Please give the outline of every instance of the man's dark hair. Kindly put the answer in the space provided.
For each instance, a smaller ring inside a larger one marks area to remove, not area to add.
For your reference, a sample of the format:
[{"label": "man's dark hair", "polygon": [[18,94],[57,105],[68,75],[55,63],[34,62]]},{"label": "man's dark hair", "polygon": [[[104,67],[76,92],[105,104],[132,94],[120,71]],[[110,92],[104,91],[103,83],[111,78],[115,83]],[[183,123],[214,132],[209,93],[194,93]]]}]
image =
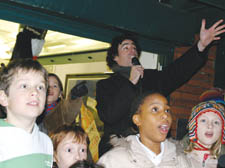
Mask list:
[{"label": "man's dark hair", "polygon": [[118,56],[118,48],[119,44],[120,44],[125,40],[131,40],[133,41],[135,46],[136,46],[138,57],[139,57],[141,53],[141,49],[138,43],[137,39],[134,35],[126,34],[122,34],[124,35],[117,36],[114,38],[113,39],[111,43],[111,47],[109,48],[107,52],[107,56],[106,60],[107,64],[111,69],[114,64],[118,64],[114,61],[115,56]]}]

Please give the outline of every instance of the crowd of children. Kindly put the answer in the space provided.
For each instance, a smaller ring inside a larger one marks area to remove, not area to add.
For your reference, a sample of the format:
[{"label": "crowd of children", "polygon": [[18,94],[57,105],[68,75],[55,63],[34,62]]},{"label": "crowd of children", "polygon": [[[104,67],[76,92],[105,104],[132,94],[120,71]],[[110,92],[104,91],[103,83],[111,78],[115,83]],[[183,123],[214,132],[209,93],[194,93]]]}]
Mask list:
[{"label": "crowd of children", "polygon": [[[188,123],[188,137],[186,146],[182,143],[186,141],[175,143],[167,138],[172,122],[172,115],[169,103],[167,99],[160,91],[142,92],[136,95],[136,99],[128,104],[132,106],[129,112],[130,116],[126,116],[126,121],[130,121],[134,124],[131,133],[126,137],[112,134],[107,140],[111,149],[107,148],[108,152],[102,154],[97,163],[88,158],[88,151],[89,140],[88,135],[81,126],[75,123],[75,119],[80,110],[82,101],[81,97],[88,93],[85,87],[79,90],[80,86],[75,86],[70,93],[66,100],[63,96],[63,88],[60,80],[57,75],[48,73],[44,67],[37,61],[28,58],[14,59],[6,66],[1,69],[0,76],[0,98],[1,112],[4,112],[3,119],[0,119],[0,168],[13,168],[17,167],[26,168],[103,168],[146,168],[150,167],[167,168],[217,168],[219,157],[224,154],[225,134],[225,108],[224,96],[218,98],[218,95],[210,99],[206,99],[204,94],[200,98],[201,102],[193,108]],[[205,21],[203,19],[200,36],[200,40],[195,48],[201,52],[214,40],[218,40],[218,35],[224,32],[225,25],[218,26],[222,23],[222,19],[208,29],[205,29]],[[145,70],[141,67],[132,67],[131,72],[136,74],[135,79],[132,83],[137,83],[140,77],[142,78]],[[120,62],[128,62],[131,67],[131,59],[125,59],[116,55],[113,61]],[[123,46],[130,45],[134,53],[137,52],[132,40],[124,39],[127,43]]]},{"label": "crowd of children", "polygon": [[[56,167],[61,168],[68,168],[71,166],[78,161],[87,160],[89,139],[87,135],[81,127],[74,122],[76,114],[70,114],[75,111],[73,107],[64,110],[60,107],[66,104],[65,101],[61,100],[62,104],[60,104],[59,98],[62,99],[62,86],[60,81],[55,74],[48,74],[44,67],[37,61],[30,59],[15,59],[8,64],[1,72],[0,79],[0,103],[3,109],[6,114],[6,118],[0,120],[0,131],[1,135],[0,142],[0,168],[31,167],[34,168]],[[39,130],[44,128],[41,126],[36,124],[36,122],[43,123],[45,117],[52,113],[64,113],[64,117],[67,115],[72,115],[67,123],[58,122],[53,132],[53,129],[45,131],[50,134],[51,139],[44,133]],[[68,102],[76,107],[81,98],[87,91],[77,91],[80,93],[72,93],[76,99],[69,97]],[[77,166],[82,166],[97,167],[94,163],[88,161],[83,164]],[[57,109],[61,112],[55,112],[54,109]],[[37,120],[38,116],[41,116],[40,120]],[[44,109],[44,116],[41,115]],[[76,86],[73,90],[77,90]],[[45,102],[47,102],[47,106],[45,106]]]},{"label": "crowd of children", "polygon": [[[189,136],[189,145],[182,151],[177,150],[176,144],[166,138],[171,126],[172,120],[172,115],[169,104],[166,98],[158,92],[145,93],[141,95],[132,103],[131,118],[137,131],[135,135],[131,135],[126,138],[121,138],[115,137],[111,139],[111,144],[115,147],[103,155],[99,160],[97,165],[87,160],[89,139],[87,135],[82,128],[74,123],[66,124],[62,124],[53,131],[49,132],[50,138],[44,133],[42,133],[36,123],[36,119],[41,114],[45,107],[45,102],[47,97],[49,104],[58,103],[58,99],[62,97],[62,90],[55,77],[51,81],[52,76],[48,76],[47,71],[43,68],[41,64],[30,59],[23,60],[15,60],[11,62],[1,71],[0,96],[0,102],[6,113],[6,118],[0,120],[0,130],[1,134],[0,143],[0,167],[10,168],[15,166],[20,167],[46,167],[66,168],[84,165],[91,167],[104,167],[108,168],[113,167],[140,167],[140,168],[152,166],[173,168],[186,167],[197,167],[208,168],[215,167],[218,163],[218,158],[221,154],[221,147],[225,142],[225,123],[224,100],[218,97],[202,102],[193,108],[188,124]],[[48,91],[51,97],[46,96],[48,85],[49,81],[49,88],[54,87]],[[86,160],[85,163],[80,161]],[[204,97],[204,93],[200,98]],[[58,90],[55,92],[51,90]]]}]

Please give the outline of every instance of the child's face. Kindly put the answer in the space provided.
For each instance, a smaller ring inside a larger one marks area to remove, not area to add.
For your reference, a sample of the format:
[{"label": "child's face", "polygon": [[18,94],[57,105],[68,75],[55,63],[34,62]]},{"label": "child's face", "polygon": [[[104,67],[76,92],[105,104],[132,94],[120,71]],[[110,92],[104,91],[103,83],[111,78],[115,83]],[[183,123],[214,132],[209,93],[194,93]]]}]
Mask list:
[{"label": "child's face", "polygon": [[59,168],[69,168],[71,165],[80,160],[86,160],[87,158],[87,143],[85,142],[78,143],[74,141],[74,135],[70,133],[65,136],[65,137],[59,144],[57,148],[57,150],[54,157]]},{"label": "child's face", "polygon": [[61,92],[58,81],[57,80],[54,76],[49,76],[48,79],[48,93],[47,100],[47,104],[51,104],[57,101],[61,93]]},{"label": "child's face", "polygon": [[212,144],[213,144],[221,137],[222,131],[222,122],[220,118],[216,113],[212,112],[208,112],[199,116],[198,121],[197,119],[198,124],[197,131],[197,136],[200,142],[201,143],[206,146],[210,148]]},{"label": "child's face", "polygon": [[37,116],[39,116],[43,111],[45,105],[46,95],[46,88],[45,81],[43,76],[40,72],[36,72],[31,70],[27,71],[19,70],[13,77],[12,82],[9,88],[9,93],[8,97],[6,94],[1,94],[1,100],[4,96],[4,101],[2,105],[6,107],[7,111],[7,119],[12,122],[12,124],[17,120],[23,121],[24,120],[35,120]]},{"label": "child's face", "polygon": [[160,143],[164,141],[165,140],[172,123],[172,119],[170,111],[170,107],[169,107],[167,99],[163,96],[159,94],[153,94],[145,98],[144,103],[141,105],[139,113],[134,115],[133,118],[134,123],[139,127],[139,130],[142,140],[144,139],[151,143]]}]

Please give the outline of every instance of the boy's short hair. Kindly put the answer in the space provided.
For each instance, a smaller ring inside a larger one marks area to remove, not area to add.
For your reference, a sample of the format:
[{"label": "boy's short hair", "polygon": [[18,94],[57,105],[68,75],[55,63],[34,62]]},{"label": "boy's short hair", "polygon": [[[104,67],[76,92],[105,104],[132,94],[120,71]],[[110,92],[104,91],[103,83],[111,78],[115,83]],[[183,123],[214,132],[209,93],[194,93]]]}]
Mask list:
[{"label": "boy's short hair", "polygon": [[43,75],[45,82],[46,87],[47,89],[48,79],[48,73],[46,69],[37,61],[33,60],[29,58],[30,59],[15,59],[9,62],[9,64],[1,70],[0,77],[0,90],[3,90],[7,96],[8,94],[9,96],[9,88],[12,82],[13,78],[19,71],[20,70],[24,71],[28,71],[33,70],[31,71],[39,72]]},{"label": "boy's short hair", "polygon": [[86,142],[88,146],[89,144],[89,140],[87,135],[83,129],[83,128],[75,124],[69,125],[65,124],[61,126],[54,131],[50,133],[50,138],[51,138],[53,143],[54,151],[57,151],[57,148],[60,142],[64,139],[67,134],[71,133],[75,136],[74,137],[75,142],[79,143]]}]

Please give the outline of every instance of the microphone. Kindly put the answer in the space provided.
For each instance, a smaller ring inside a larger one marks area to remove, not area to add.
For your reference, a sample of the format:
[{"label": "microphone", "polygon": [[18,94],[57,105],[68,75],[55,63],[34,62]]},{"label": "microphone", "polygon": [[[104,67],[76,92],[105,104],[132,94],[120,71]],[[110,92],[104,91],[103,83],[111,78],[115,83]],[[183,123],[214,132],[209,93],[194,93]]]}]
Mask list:
[{"label": "microphone", "polygon": [[225,168],[225,154],[224,154],[220,156],[218,160],[217,168]]},{"label": "microphone", "polygon": [[[132,64],[135,65],[141,65],[137,57],[133,57],[132,60]],[[139,78],[139,91],[141,95],[142,92],[142,78]]]},{"label": "microphone", "polygon": [[132,60],[132,64],[135,65],[141,65],[137,57],[133,57]]}]

